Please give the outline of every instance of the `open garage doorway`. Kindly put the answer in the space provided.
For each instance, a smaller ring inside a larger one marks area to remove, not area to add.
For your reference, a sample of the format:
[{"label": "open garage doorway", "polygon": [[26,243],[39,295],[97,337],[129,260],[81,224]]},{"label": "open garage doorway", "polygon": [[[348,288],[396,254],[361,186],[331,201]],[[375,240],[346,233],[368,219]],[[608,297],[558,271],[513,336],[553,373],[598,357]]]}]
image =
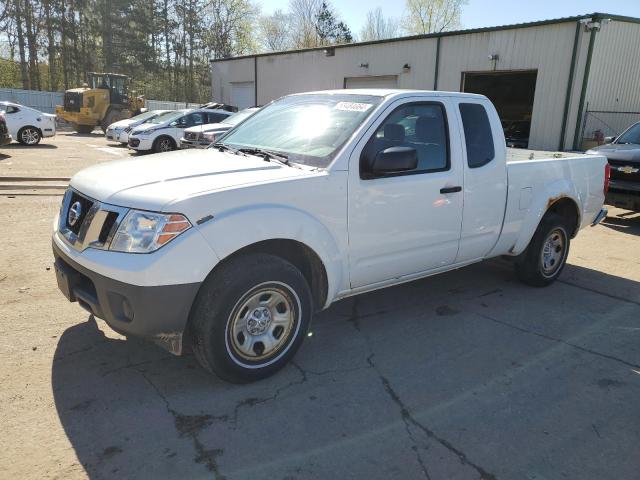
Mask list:
[{"label": "open garage doorway", "polygon": [[492,101],[496,108],[501,120],[508,146],[522,148],[528,148],[537,74],[537,70],[522,71],[469,72],[463,72],[462,85],[462,91],[465,92],[482,94],[486,96]]}]

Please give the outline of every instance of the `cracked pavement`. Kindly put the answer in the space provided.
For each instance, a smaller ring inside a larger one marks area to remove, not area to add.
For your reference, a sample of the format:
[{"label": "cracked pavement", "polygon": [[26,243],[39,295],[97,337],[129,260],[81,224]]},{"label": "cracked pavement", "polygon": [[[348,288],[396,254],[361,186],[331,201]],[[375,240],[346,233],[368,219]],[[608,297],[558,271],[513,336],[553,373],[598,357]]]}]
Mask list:
[{"label": "cracked pavement", "polygon": [[423,280],[341,301],[316,317],[312,331],[292,363],[274,377],[249,385],[228,385],[205,373],[191,356],[173,357],[151,344],[125,339],[63,298],[57,290],[51,264],[49,228],[60,197],[11,197],[1,196],[0,220],[22,234],[0,237],[0,417],[3,427],[0,472],[2,478],[57,478],[350,479],[636,479],[640,470],[640,277],[640,216],[614,209],[604,225],[583,231],[572,244],[569,263],[559,282],[544,290],[518,284],[508,264],[498,259]]}]

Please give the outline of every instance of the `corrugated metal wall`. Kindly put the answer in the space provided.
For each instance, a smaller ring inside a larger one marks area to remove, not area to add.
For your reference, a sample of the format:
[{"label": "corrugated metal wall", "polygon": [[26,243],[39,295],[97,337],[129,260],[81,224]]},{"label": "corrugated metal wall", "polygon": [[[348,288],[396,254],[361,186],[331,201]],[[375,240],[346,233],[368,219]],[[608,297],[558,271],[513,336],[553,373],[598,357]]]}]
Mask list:
[{"label": "corrugated metal wall", "polygon": [[[616,21],[612,21],[603,25],[596,37],[586,97],[585,109],[598,111],[619,112],[640,112],[640,24]],[[629,115],[617,115],[607,114],[600,117],[607,116],[607,123],[612,123],[611,128],[619,133],[625,127],[625,123],[629,121]]]},{"label": "corrugated metal wall", "polygon": [[[15,89],[0,89],[0,101],[9,101],[30,107],[48,113],[55,113],[55,106],[63,104],[63,98],[64,94],[61,92],[49,92]],[[187,108],[196,108],[200,104],[191,103],[151,100],[145,100],[146,107],[150,110],[160,109],[165,110],[175,110]]]},{"label": "corrugated metal wall", "polygon": [[55,113],[55,105],[61,105],[63,101],[63,92],[48,92],[27,90],[15,89],[0,89],[0,100],[9,101],[34,108],[46,113]]}]

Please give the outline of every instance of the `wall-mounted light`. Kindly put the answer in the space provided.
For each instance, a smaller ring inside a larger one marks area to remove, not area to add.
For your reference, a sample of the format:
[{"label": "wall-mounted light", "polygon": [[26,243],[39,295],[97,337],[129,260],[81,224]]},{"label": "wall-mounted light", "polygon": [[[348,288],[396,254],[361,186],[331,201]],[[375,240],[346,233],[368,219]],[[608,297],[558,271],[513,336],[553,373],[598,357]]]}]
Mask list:
[{"label": "wall-mounted light", "polygon": [[360,68],[369,68],[369,64],[367,63],[361,63],[360,66]]},{"label": "wall-mounted light", "polygon": [[410,72],[411,68],[410,64],[406,63],[405,63],[402,68],[404,73]]},{"label": "wall-mounted light", "polygon": [[497,54],[490,54],[488,57],[489,60],[491,61],[495,61],[499,60],[499,55]]},{"label": "wall-mounted light", "polygon": [[324,54],[328,57],[335,56],[335,49],[336,48],[330,47],[323,49]]}]

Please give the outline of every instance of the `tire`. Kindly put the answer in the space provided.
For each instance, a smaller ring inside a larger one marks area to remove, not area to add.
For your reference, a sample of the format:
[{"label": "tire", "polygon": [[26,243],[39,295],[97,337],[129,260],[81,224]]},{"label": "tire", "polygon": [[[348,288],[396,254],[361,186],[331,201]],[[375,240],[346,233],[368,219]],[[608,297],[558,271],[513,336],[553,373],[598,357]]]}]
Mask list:
[{"label": "tire", "polygon": [[81,134],[91,134],[95,127],[90,125],[85,125],[74,123],[73,122],[72,126],[75,131]]},{"label": "tire", "polygon": [[119,108],[110,108],[105,116],[101,122],[101,129],[105,134],[108,126],[112,124],[125,118],[123,110]]},{"label": "tire", "polygon": [[194,354],[202,366],[222,379],[234,383],[245,383],[265,378],[275,373],[287,364],[301,345],[307,333],[313,312],[310,288],[301,272],[290,263],[276,256],[265,254],[250,254],[232,260],[205,280],[196,298],[189,318],[189,330]]},{"label": "tire", "polygon": [[33,146],[39,144],[42,137],[40,130],[35,127],[31,126],[26,126],[21,128],[18,132],[17,137],[18,142],[24,145]]},{"label": "tire", "polygon": [[161,136],[156,139],[153,144],[152,149],[155,153],[161,153],[171,151],[176,149],[176,145],[174,140],[167,136]]},{"label": "tire", "polygon": [[554,213],[548,213],[542,219],[528,247],[515,261],[515,268],[518,278],[526,284],[537,287],[544,287],[549,285],[557,279],[566,263],[570,245],[570,238],[566,224],[562,217]]}]

